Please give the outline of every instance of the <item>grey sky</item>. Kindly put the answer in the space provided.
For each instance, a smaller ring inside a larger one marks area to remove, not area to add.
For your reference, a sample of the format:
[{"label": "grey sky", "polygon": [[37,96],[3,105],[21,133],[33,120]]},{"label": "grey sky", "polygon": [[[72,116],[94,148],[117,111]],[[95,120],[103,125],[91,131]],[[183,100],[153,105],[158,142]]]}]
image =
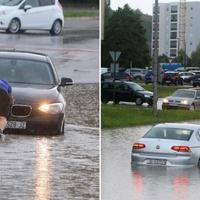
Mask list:
[{"label": "grey sky", "polygon": [[[152,15],[152,6],[155,1],[156,0],[111,0],[111,5],[112,9],[116,10],[118,7],[122,7],[126,4],[129,4],[130,7],[134,9],[135,9],[139,8],[143,13]],[[159,0],[160,3],[179,2],[179,0]],[[193,0],[186,0],[189,1],[195,1]],[[196,1],[200,1],[200,0],[196,0]]]}]

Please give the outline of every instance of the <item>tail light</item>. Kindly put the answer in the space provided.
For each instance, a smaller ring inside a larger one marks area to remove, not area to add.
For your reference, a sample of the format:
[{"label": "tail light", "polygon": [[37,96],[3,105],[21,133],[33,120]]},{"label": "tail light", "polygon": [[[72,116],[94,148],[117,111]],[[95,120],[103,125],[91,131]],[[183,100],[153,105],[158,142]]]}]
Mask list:
[{"label": "tail light", "polygon": [[190,150],[191,152],[190,147],[186,146],[172,146],[171,149],[178,152],[190,152]]},{"label": "tail light", "polygon": [[133,149],[140,149],[145,148],[145,144],[139,143],[134,143],[133,145]]}]

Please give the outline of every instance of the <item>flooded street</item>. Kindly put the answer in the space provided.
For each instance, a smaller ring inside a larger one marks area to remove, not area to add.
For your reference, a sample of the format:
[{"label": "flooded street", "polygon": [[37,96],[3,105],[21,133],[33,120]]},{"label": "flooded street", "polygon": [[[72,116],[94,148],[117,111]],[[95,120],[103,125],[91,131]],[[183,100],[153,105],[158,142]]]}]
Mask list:
[{"label": "flooded street", "polygon": [[5,142],[0,142],[0,200],[99,200],[99,100],[99,56],[98,19],[92,20],[75,20],[71,19],[66,21],[65,27],[61,36],[52,37],[46,32],[37,32],[31,31],[24,34],[6,34],[2,31],[0,34],[0,48],[2,49],[30,51],[48,54],[54,63],[59,76],[72,78],[75,84],[63,89],[64,96],[66,100],[66,115],[65,134],[60,136],[52,137],[41,136],[7,135]]},{"label": "flooded street", "polygon": [[7,135],[5,142],[0,142],[0,158],[1,162],[0,169],[0,200],[47,200],[51,199],[60,200],[72,200],[76,199],[79,200],[98,199],[99,186],[98,182],[99,172],[98,140],[99,132],[97,129],[92,129],[81,127],[68,125],[65,129],[65,135],[53,137],[42,137],[11,135]]},{"label": "flooded street", "polygon": [[101,145],[102,152],[102,172],[101,180],[102,182],[101,186],[102,200],[148,200],[152,199],[157,200],[163,199],[182,200],[190,199],[195,200],[199,199],[200,195],[199,189],[200,170],[196,168],[173,168],[151,167],[138,167],[131,170],[131,152],[132,144],[138,140],[152,126],[146,126],[142,127],[138,127],[110,130],[102,130],[102,147]]}]

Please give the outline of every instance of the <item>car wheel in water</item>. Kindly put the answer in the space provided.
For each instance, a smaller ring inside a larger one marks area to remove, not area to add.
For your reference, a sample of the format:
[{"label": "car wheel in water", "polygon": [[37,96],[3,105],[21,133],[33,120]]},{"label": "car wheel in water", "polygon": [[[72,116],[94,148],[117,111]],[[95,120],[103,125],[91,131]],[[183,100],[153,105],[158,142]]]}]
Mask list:
[{"label": "car wheel in water", "polygon": [[51,35],[59,35],[62,31],[62,24],[60,20],[56,20],[53,24],[51,29],[50,32]]},{"label": "car wheel in water", "polygon": [[135,99],[137,100],[135,101],[136,105],[142,105],[143,103],[143,102],[142,98],[139,97]]},{"label": "car wheel in water", "polygon": [[21,27],[20,22],[19,20],[15,18],[16,19],[12,19],[7,30],[6,31],[6,32],[14,34],[18,33],[20,30],[20,25]]},{"label": "car wheel in water", "polygon": [[63,121],[65,120],[61,121],[58,127],[57,132],[56,134],[61,135],[63,135],[65,130],[65,121]]}]

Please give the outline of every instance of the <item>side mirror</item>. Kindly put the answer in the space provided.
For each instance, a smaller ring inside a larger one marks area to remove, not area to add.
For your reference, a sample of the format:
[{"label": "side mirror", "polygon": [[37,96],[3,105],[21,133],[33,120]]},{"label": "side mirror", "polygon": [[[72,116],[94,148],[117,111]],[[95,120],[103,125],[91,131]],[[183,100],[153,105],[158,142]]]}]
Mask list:
[{"label": "side mirror", "polygon": [[25,5],[24,8],[25,13],[27,10],[28,10],[32,8],[32,6],[30,5]]},{"label": "side mirror", "polygon": [[62,77],[61,80],[61,82],[59,86],[62,87],[73,85],[73,80],[70,78]]}]

